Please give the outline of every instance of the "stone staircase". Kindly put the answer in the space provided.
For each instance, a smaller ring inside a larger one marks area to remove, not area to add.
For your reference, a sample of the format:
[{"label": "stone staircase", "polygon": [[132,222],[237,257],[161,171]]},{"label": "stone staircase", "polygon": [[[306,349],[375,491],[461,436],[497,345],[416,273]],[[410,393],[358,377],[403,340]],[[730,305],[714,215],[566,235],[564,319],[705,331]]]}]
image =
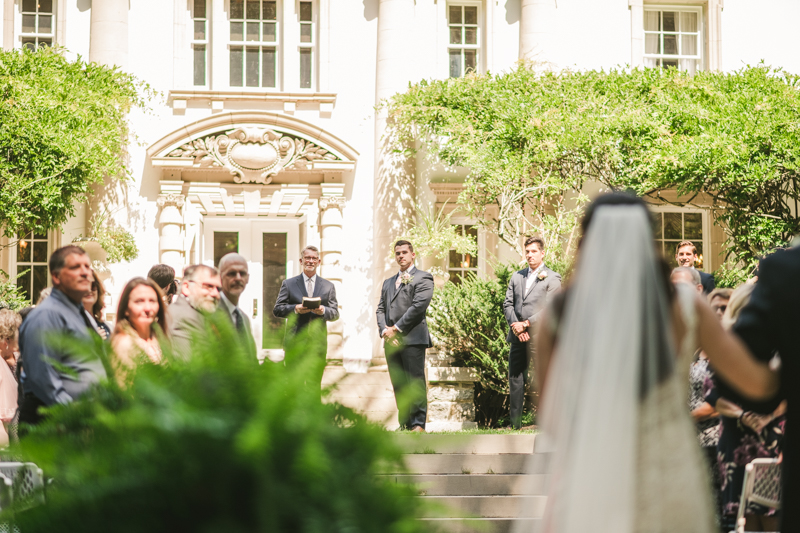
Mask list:
[{"label": "stone staircase", "polygon": [[[485,533],[503,533],[511,531],[522,506],[527,506],[533,519],[525,519],[525,531],[531,531],[542,515],[546,498],[544,494],[544,464],[533,465],[532,476],[523,475],[527,459],[531,457],[535,436],[531,434],[488,435],[428,434],[424,435],[400,434],[395,437],[406,452],[405,459],[409,473],[398,473],[393,476],[397,483],[414,483],[419,487],[420,496],[441,509],[422,519],[431,522],[432,529],[456,533],[479,531]],[[532,486],[532,494],[525,495],[523,490]]]},{"label": "stone staircase", "polygon": [[346,372],[343,367],[327,366],[323,375],[322,387],[327,387],[335,384],[336,388],[328,398],[333,401],[362,413],[367,419],[375,423],[384,425],[389,430],[398,429],[397,410],[393,390],[387,369],[383,366],[371,366],[369,372],[360,374]]}]

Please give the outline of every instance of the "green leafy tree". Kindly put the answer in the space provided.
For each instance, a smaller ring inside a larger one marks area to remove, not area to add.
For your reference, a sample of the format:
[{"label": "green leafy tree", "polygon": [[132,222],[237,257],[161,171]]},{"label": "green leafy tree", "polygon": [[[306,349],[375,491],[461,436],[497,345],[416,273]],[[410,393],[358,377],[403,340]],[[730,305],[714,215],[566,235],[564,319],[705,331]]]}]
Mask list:
[{"label": "green leafy tree", "polygon": [[[166,362],[160,365],[142,364],[135,373],[128,372],[121,388],[114,379],[72,404],[49,408],[49,419],[21,441],[25,460],[36,462],[53,481],[45,505],[15,515],[20,530],[30,532],[171,532],[376,532],[413,533],[427,529],[419,519],[423,504],[413,487],[383,473],[404,471],[401,452],[391,434],[338,404],[322,403],[311,378],[325,364],[320,344],[298,337],[287,348],[287,365],[256,362],[239,341],[233,327],[223,318],[194,340],[190,361],[173,358],[164,343]],[[72,345],[74,349],[87,351],[86,345]],[[0,520],[14,517],[11,509]],[[94,350],[103,353],[99,339]],[[106,364],[113,376],[114,365]]]},{"label": "green leafy tree", "polygon": [[134,107],[144,107],[154,93],[148,86],[117,69],[83,61],[68,61],[59,48],[45,48],[34,51],[23,49],[0,51],[0,227],[5,235],[13,238],[17,233],[42,232],[59,227],[72,215],[75,202],[84,201],[91,185],[109,177],[124,179],[128,172],[124,156],[131,136],[125,115]]}]

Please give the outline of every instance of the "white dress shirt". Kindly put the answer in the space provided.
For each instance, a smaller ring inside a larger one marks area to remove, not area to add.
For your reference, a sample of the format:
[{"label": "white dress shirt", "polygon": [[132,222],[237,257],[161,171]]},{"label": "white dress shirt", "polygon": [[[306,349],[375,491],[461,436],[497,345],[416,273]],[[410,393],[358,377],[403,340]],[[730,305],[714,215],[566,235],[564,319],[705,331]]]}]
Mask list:
[{"label": "white dress shirt", "polygon": [[[409,266],[409,267],[406,271],[409,275],[413,276],[413,272],[416,270],[414,264],[413,264]],[[403,274],[403,271],[399,271],[398,276],[398,280],[400,280]],[[402,333],[402,329],[401,331],[400,328],[395,325],[394,328]]]},{"label": "white dress shirt", "polygon": [[[308,295],[309,298],[313,297],[314,289],[315,289],[317,276],[316,273],[310,278],[304,272],[302,273],[303,279],[303,283],[306,290],[309,294]],[[309,293],[308,281],[311,280],[311,290]],[[320,309],[324,310],[324,306],[320,305]],[[297,310],[295,307],[295,312],[297,315]]]},{"label": "white dress shirt", "polygon": [[543,262],[536,269],[535,271],[531,272],[530,265],[528,268],[529,273],[526,279],[525,290],[525,294],[528,293],[538,274],[545,266]]}]

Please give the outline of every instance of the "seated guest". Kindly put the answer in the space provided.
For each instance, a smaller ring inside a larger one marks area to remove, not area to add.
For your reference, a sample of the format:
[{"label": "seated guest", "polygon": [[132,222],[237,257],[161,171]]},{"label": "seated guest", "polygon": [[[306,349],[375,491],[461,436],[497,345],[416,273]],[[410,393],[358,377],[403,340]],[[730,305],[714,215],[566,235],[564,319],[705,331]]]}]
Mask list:
[{"label": "seated guest", "polygon": [[175,276],[175,270],[167,264],[157,264],[151,268],[147,275],[147,277],[155,282],[159,287],[163,296],[164,301],[166,305],[171,304],[178,290],[178,285]]},{"label": "seated guest", "polygon": [[671,283],[685,283],[694,287],[699,294],[703,294],[703,286],[701,282],[700,274],[696,269],[685,267],[676,267],[672,272],[670,277]]},{"label": "seated guest", "polygon": [[0,312],[0,355],[7,364],[0,363],[0,420],[2,424],[0,428],[0,447],[6,446],[9,442],[9,427],[16,413],[18,400],[18,385],[14,373],[18,351],[18,329],[22,321],[20,316],[16,312],[3,308]]},{"label": "seated guest", "polygon": [[20,403],[20,423],[37,424],[43,419],[38,407],[69,403],[83,394],[93,385],[106,377],[105,369],[100,359],[52,346],[49,339],[51,335],[69,335],[77,339],[88,340],[96,333],[96,323],[83,307],[82,300],[91,291],[92,273],[89,257],[83,249],[77,246],[71,245],[57,249],[50,257],[49,267],[53,288],[51,294],[26,317],[20,329],[20,342],[21,362],[25,366],[21,378],[24,395]]},{"label": "seated guest", "polygon": [[238,305],[241,297],[249,281],[249,271],[246,259],[237,253],[228,253],[220,259],[219,268],[222,287],[220,297],[219,310],[225,317],[231,321],[248,352],[255,357],[257,352],[256,346],[248,316]]},{"label": "seated guest", "polygon": [[732,289],[726,288],[716,288],[708,295],[708,300],[711,307],[720,319],[722,319],[727,308],[732,293]]},{"label": "seated guest", "polygon": [[207,332],[207,321],[205,315],[216,312],[220,298],[221,283],[219,274],[216,268],[200,264],[187,267],[180,287],[181,293],[169,307],[169,332],[172,339],[175,355],[187,361],[191,355],[191,343],[194,337]]},{"label": "seated guest", "polygon": [[123,386],[130,371],[141,362],[161,363],[162,354],[157,335],[159,333],[166,333],[166,309],[160,289],[152,279],[134,278],[125,287],[120,297],[117,315],[117,323],[111,342],[114,353],[113,361],[118,382]]},{"label": "seated guest", "polygon": [[97,324],[96,332],[104,339],[108,339],[111,335],[110,327],[105,323],[102,317],[102,312],[105,306],[104,301],[106,292],[101,281],[94,270],[92,272],[93,279],[91,291],[83,299],[83,304],[86,310],[95,320]]}]

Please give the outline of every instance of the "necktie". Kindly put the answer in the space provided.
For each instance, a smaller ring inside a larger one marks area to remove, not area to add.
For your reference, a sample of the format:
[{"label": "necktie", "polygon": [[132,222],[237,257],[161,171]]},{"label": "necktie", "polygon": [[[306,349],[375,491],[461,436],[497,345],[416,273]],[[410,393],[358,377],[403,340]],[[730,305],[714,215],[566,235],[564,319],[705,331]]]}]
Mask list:
[{"label": "necktie", "polygon": [[395,289],[398,290],[401,284],[401,274],[398,274],[395,284]]},{"label": "necktie", "polygon": [[309,278],[307,281],[307,292],[309,297],[313,297],[314,286],[313,279],[314,278]]},{"label": "necktie", "polygon": [[244,334],[246,332],[245,329],[244,322],[239,309],[235,308],[233,311],[234,324],[237,330],[240,334]]}]

